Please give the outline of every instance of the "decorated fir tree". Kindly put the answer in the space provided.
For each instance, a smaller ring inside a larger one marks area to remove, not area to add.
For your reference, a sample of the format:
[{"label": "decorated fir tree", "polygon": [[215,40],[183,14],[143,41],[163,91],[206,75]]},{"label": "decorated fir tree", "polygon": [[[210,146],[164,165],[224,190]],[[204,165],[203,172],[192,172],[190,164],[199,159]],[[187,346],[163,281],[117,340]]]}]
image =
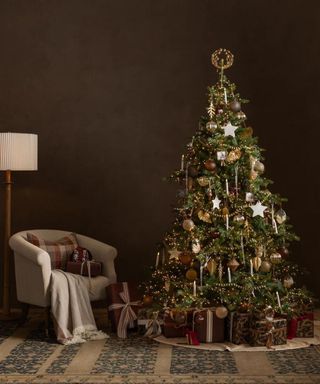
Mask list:
[{"label": "decorated fir tree", "polygon": [[222,318],[230,312],[259,312],[268,307],[279,313],[294,314],[304,310],[311,302],[309,295],[305,290],[295,287],[295,278],[299,268],[289,262],[289,243],[297,239],[288,222],[288,218],[283,208],[284,199],[269,190],[271,181],[265,177],[265,167],[263,163],[262,151],[253,135],[253,129],[247,125],[247,118],[241,107],[247,102],[236,92],[236,86],[226,78],[224,71],[233,64],[233,55],[225,49],[219,49],[212,54],[212,63],[218,69],[219,77],[216,84],[208,88],[208,100],[207,116],[200,119],[199,127],[181,158],[181,168],[173,173],[170,179],[178,182],[181,188],[178,194],[178,205],[175,209],[176,217],[172,229],[167,234],[163,243],[166,247],[157,254],[156,265],[153,269],[151,278],[145,285],[145,303],[152,303],[153,307],[160,309],[170,308],[183,309],[215,306],[217,315]]}]

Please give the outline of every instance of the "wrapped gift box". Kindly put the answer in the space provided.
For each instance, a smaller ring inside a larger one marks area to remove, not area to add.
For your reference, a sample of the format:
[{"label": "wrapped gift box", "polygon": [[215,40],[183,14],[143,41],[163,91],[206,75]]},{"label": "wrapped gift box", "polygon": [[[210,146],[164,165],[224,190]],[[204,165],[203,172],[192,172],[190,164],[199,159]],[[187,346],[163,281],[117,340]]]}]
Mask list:
[{"label": "wrapped gift box", "polygon": [[291,339],[295,337],[306,338],[310,338],[314,337],[314,314],[313,312],[309,312],[297,317],[292,318],[289,322],[288,325],[288,339]]},{"label": "wrapped gift box", "polygon": [[165,337],[170,338],[185,337],[187,333],[188,328],[191,324],[190,320],[191,320],[192,316],[191,314],[192,312],[172,310],[164,314],[163,333]]},{"label": "wrapped gift box", "polygon": [[137,314],[142,305],[141,298],[138,292],[136,285],[131,283],[125,282],[120,283],[115,283],[107,286],[107,298],[108,310],[109,318],[111,322],[113,331],[117,331],[117,335],[122,338],[125,338],[127,334],[127,328],[133,328],[136,326]]},{"label": "wrapped gift box", "polygon": [[138,333],[145,336],[155,337],[160,335],[163,331],[163,319],[161,314],[157,311],[155,311],[149,308],[142,308],[138,310],[137,321],[138,329]]},{"label": "wrapped gift box", "polygon": [[251,327],[250,334],[251,332],[250,341],[250,345],[255,346],[265,346],[270,347],[273,345],[282,345],[287,343],[287,320],[284,316],[280,318],[275,318],[271,321],[265,320],[267,319],[262,320],[252,319],[251,323]]},{"label": "wrapped gift box", "polygon": [[77,274],[85,276],[89,276],[88,265],[90,262],[90,276],[93,277],[100,275],[101,275],[102,269],[102,265],[100,262],[92,261],[79,262],[71,261],[67,261],[66,271],[70,273]]},{"label": "wrapped gift box", "polygon": [[193,323],[194,329],[197,335],[200,342],[224,342],[224,320],[217,317],[215,313],[215,309],[204,309],[206,310],[195,311],[193,315]]},{"label": "wrapped gift box", "polygon": [[250,337],[250,327],[251,313],[243,313],[233,312],[228,315],[227,322],[227,331],[226,338],[231,342],[235,344],[244,344],[249,343]]}]

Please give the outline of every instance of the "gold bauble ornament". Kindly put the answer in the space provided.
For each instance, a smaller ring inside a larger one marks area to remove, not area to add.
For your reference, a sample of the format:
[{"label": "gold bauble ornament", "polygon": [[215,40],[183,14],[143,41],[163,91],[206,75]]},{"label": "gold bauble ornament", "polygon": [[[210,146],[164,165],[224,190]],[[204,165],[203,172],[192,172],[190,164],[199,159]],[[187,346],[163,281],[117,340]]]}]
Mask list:
[{"label": "gold bauble ornament", "polygon": [[203,186],[208,186],[209,184],[209,179],[206,177],[200,177],[197,179],[197,183],[198,182],[200,186],[205,187]]},{"label": "gold bauble ornament", "polygon": [[190,219],[185,219],[182,224],[183,229],[185,229],[187,231],[192,231],[195,227],[195,226],[194,222]]},{"label": "gold bauble ornament", "polygon": [[195,269],[191,268],[189,269],[188,269],[186,273],[186,277],[189,281],[193,281],[197,279],[197,271]]},{"label": "gold bauble ornament", "polygon": [[283,282],[283,286],[286,288],[291,288],[294,283],[294,281],[292,277],[290,276],[288,276],[284,278]]},{"label": "gold bauble ornament", "polygon": [[276,253],[271,254],[270,256],[270,260],[272,264],[277,264],[281,263],[282,259],[282,257],[280,253],[274,252]]},{"label": "gold bauble ornament", "polygon": [[227,156],[226,160],[228,163],[232,163],[239,159],[240,159],[241,155],[241,150],[238,148],[236,148],[236,149],[229,152]]},{"label": "gold bauble ornament", "polygon": [[227,207],[223,207],[222,210],[222,214],[225,216],[229,214],[229,211]]},{"label": "gold bauble ornament", "polygon": [[270,263],[271,262],[269,262],[265,260],[263,261],[262,261],[260,269],[261,272],[266,272],[264,273],[270,272],[270,271],[272,267]]},{"label": "gold bauble ornament", "polygon": [[212,223],[211,216],[210,218],[210,213],[207,212],[202,210],[199,210],[198,213],[198,218],[203,221],[207,223]]},{"label": "gold bauble ornament", "polygon": [[209,121],[208,123],[207,121],[206,128],[207,130],[212,133],[213,132],[214,132],[217,127],[217,123],[213,121]]},{"label": "gold bauble ornament", "polygon": [[224,319],[228,314],[228,310],[227,308],[223,306],[218,306],[220,307],[217,307],[215,312],[217,317],[220,319]]},{"label": "gold bauble ornament", "polygon": [[233,273],[234,272],[235,272],[239,266],[240,265],[238,261],[237,261],[235,257],[233,257],[227,264],[227,265]]},{"label": "gold bauble ornament", "polygon": [[253,131],[252,127],[247,127],[240,133],[240,137],[243,138],[248,138],[252,137],[253,133]]},{"label": "gold bauble ornament", "polygon": [[215,260],[211,259],[207,262],[207,266],[206,267],[209,272],[210,276],[213,276],[217,269],[217,264]]},{"label": "gold bauble ornament", "polygon": [[185,265],[189,265],[191,263],[192,259],[192,255],[188,252],[183,252],[179,255],[179,259],[181,263]]},{"label": "gold bauble ornament", "polygon": [[253,267],[256,272],[258,272],[259,268],[261,267],[262,261],[260,257],[258,256],[257,256],[253,258],[252,261]]}]

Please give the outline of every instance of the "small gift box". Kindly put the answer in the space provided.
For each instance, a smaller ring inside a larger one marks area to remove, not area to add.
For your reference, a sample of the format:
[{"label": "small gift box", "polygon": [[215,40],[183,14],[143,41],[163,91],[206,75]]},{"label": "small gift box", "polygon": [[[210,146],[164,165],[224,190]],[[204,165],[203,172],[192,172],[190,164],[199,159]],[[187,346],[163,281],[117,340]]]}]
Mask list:
[{"label": "small gift box", "polygon": [[244,313],[232,312],[228,315],[227,322],[227,339],[231,342],[235,344],[244,344],[249,343],[250,337],[250,327],[251,313]]},{"label": "small gift box", "polygon": [[141,308],[138,312],[138,317],[137,321],[138,329],[138,333],[145,336],[151,337],[155,337],[159,336],[162,332],[163,324],[163,320],[160,315],[158,311],[153,311],[149,309]]},{"label": "small gift box", "polygon": [[297,317],[292,318],[289,322],[288,325],[288,339],[291,339],[296,337],[301,338],[310,338],[314,337],[314,314],[313,312],[309,312]]},{"label": "small gift box", "polygon": [[107,287],[107,294],[108,312],[110,320],[112,325],[112,329],[117,332],[118,337],[123,338],[127,338],[127,328],[134,328],[136,325],[137,315],[139,308],[141,308],[142,303],[140,300],[140,296],[138,293],[136,285],[131,283],[125,282],[112,284]]},{"label": "small gift box", "polygon": [[197,333],[195,331],[187,330],[186,333],[187,343],[190,345],[200,345],[200,343],[198,339]]},{"label": "small gift box", "polygon": [[209,309],[194,311],[193,316],[193,327],[197,335],[200,342],[212,343],[213,342],[224,342],[224,320],[217,317],[215,313],[215,308]]},{"label": "small gift box", "polygon": [[170,338],[185,337],[187,332],[188,326],[188,313],[187,311],[177,310],[172,310],[170,311],[169,311],[164,314],[164,318],[163,333],[165,337]]},{"label": "small gift box", "polygon": [[251,324],[251,330],[250,345],[255,346],[266,346],[270,348],[274,345],[282,345],[287,343],[287,319],[284,317],[280,318],[275,318],[272,320],[268,320],[266,319],[262,320],[252,319]]},{"label": "small gift box", "polygon": [[67,262],[66,271],[70,273],[77,274],[85,276],[95,277],[101,275],[102,269],[102,264],[93,260],[90,261],[88,260],[83,262],[73,261],[69,261]]}]

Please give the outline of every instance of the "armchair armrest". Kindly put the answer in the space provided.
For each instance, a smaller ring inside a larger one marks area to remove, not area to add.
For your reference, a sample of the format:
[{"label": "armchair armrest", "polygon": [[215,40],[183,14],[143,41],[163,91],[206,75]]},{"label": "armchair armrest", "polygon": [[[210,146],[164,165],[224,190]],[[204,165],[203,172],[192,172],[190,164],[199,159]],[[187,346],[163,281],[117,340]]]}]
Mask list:
[{"label": "armchair armrest", "polygon": [[51,265],[50,258],[49,254],[45,251],[34,245],[29,242],[21,236],[13,235],[9,241],[9,245],[16,255],[26,258],[33,263],[39,266],[46,267],[51,269]]},{"label": "armchair armrest", "polygon": [[110,280],[110,283],[115,283],[117,280],[117,276],[115,271],[114,260],[117,256],[117,252],[116,248],[92,238],[82,235],[76,234],[80,246],[84,247],[90,250],[92,254],[94,259],[102,263],[103,264],[102,273],[105,276]]}]

